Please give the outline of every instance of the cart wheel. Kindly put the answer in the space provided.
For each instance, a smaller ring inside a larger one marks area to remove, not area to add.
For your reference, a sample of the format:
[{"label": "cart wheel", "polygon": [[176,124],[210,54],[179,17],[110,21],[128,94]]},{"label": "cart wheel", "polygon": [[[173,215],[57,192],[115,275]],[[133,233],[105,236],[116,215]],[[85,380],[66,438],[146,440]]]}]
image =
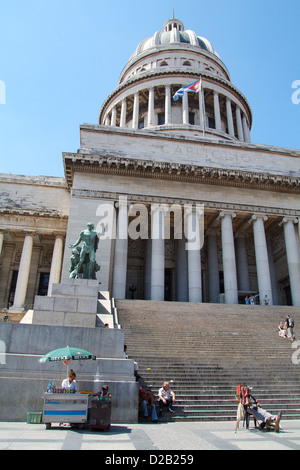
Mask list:
[{"label": "cart wheel", "polygon": [[51,428],[51,423],[46,423],[45,427],[46,429],[47,430]]}]

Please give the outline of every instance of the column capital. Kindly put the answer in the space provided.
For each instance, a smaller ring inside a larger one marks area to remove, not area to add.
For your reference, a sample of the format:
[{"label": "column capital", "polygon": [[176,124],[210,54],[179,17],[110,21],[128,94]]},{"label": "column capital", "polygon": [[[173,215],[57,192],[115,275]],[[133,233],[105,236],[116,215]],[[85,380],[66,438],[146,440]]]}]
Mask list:
[{"label": "column capital", "polygon": [[115,208],[119,208],[122,207],[127,206],[127,208],[131,207],[132,205],[132,203],[131,202],[127,200],[127,196],[122,197],[121,195],[118,200],[114,202],[114,206]]},{"label": "column capital", "polygon": [[25,230],[22,232],[25,237],[27,236],[31,236],[33,239],[33,237],[41,235],[40,233],[36,231]]},{"label": "column capital", "polygon": [[201,215],[203,215],[203,211],[202,207],[199,207],[199,205],[185,205],[184,208],[184,214],[190,214],[195,213],[200,216]]},{"label": "column capital", "polygon": [[293,222],[291,223],[296,224],[299,222],[299,219],[295,217],[291,216],[285,216],[279,224],[280,226],[285,224],[289,222]]},{"label": "column capital", "polygon": [[168,212],[169,208],[168,204],[164,204],[154,203],[155,204],[151,204],[151,213],[158,212],[156,211],[164,212]]},{"label": "column capital", "polygon": [[263,214],[253,214],[248,222],[251,224],[251,223],[255,222],[255,221],[260,219],[264,222],[268,220],[268,219],[267,215]]},{"label": "column capital", "polygon": [[62,238],[64,238],[66,234],[63,232],[56,232],[55,234],[54,232],[55,239],[58,238],[64,239]]},{"label": "column capital", "polygon": [[234,211],[229,210],[227,211],[221,211],[219,214],[219,218],[224,218],[226,216],[230,216],[233,220],[236,216],[236,213],[232,212]]}]

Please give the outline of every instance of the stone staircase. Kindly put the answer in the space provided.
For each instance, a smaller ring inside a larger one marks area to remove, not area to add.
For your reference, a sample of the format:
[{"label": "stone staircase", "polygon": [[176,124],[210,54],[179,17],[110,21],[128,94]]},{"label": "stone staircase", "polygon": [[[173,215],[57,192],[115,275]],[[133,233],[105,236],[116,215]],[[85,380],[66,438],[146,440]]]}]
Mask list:
[{"label": "stone staircase", "polygon": [[287,340],[278,337],[277,327],[280,320],[284,321],[288,313],[295,319],[296,341],[299,337],[300,311],[299,307],[257,306],[213,304],[195,304],[175,302],[161,302],[130,300],[118,300],[116,304],[120,324],[124,331],[129,357],[138,362],[140,375],[145,386],[151,388],[155,396],[164,381],[169,381],[177,399],[174,408],[175,414],[164,413],[164,420],[235,420],[237,407],[235,400],[236,384],[245,383],[253,387],[253,393],[268,411],[276,413],[282,410],[284,419],[300,419],[300,364],[293,364],[292,357],[300,362],[300,354],[296,353],[300,346]]}]

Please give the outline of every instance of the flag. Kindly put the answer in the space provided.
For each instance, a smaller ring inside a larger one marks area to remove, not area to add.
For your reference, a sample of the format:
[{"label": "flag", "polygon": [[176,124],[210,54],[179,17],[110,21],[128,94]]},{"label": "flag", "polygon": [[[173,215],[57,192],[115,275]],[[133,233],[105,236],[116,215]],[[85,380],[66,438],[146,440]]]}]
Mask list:
[{"label": "flag", "polygon": [[201,89],[201,77],[200,79],[188,85],[177,90],[173,97],[174,100],[176,101],[178,98],[183,96],[185,92],[194,92],[196,93],[200,91]]}]

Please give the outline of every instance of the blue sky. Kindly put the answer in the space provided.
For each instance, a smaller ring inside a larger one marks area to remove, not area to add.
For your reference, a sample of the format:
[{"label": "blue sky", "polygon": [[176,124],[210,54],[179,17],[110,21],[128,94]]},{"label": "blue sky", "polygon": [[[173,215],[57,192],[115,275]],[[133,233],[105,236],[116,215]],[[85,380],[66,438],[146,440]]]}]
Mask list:
[{"label": "blue sky", "polygon": [[190,29],[209,40],[229,70],[232,82],[248,99],[253,113],[252,142],[269,145],[300,149],[300,105],[292,104],[292,83],[300,78],[300,0],[215,0],[186,3],[176,0],[129,1],[73,0],[0,0],[0,85],[5,83],[5,105],[0,96],[0,172],[29,175],[63,176],[62,152],[76,152],[79,147],[79,126],[83,123],[97,124],[99,111],[103,102],[117,85],[121,71],[140,41],[162,29],[164,22],[171,17],[174,8],[175,16],[183,22],[186,29]]}]

